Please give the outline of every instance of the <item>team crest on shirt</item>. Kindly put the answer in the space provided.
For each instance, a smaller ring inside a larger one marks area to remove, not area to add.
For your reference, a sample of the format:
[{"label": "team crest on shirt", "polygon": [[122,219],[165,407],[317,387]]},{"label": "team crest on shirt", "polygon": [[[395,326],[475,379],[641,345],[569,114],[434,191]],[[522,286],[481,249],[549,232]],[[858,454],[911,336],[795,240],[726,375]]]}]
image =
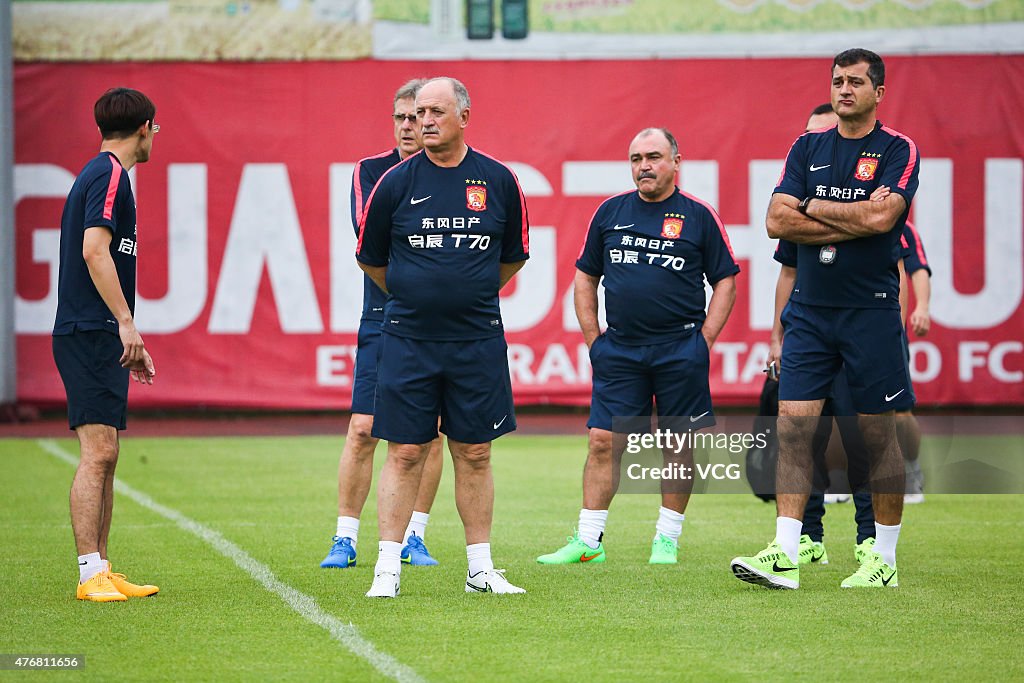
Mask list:
[{"label": "team crest on shirt", "polygon": [[665,215],[661,233],[661,237],[669,239],[679,239],[683,228],[685,216],[682,214],[670,213]]},{"label": "team crest on shirt", "polygon": [[486,210],[487,192],[486,181],[480,180],[467,180],[466,196],[467,200],[467,208],[471,210],[481,212]]},{"label": "team crest on shirt", "polygon": [[879,160],[880,155],[874,155],[869,153],[861,157],[857,163],[855,174],[856,180],[866,182],[874,179]]}]

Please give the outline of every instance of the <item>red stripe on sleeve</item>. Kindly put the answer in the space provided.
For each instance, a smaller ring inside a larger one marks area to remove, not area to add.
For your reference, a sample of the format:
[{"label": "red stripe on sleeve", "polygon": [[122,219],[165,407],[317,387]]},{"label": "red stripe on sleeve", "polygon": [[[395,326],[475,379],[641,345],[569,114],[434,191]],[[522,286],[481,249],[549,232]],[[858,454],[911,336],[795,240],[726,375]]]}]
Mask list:
[{"label": "red stripe on sleeve", "polygon": [[905,135],[886,126],[882,126],[882,130],[890,134],[905,140],[909,146],[909,158],[908,163],[897,185],[901,189],[906,189],[907,184],[917,162],[917,150],[916,145],[912,139]]},{"label": "red stripe on sleeve", "polygon": [[504,163],[492,156],[478,149],[473,149],[483,156],[494,161],[507,169],[512,176],[517,187],[519,196],[522,222],[521,231],[521,238],[524,253],[529,255],[528,218],[524,194],[518,179],[514,171]]},{"label": "red stripe on sleeve", "polygon": [[918,232],[914,226],[910,221],[906,221],[906,227],[910,230],[914,237],[915,241],[915,246],[918,258],[923,266],[929,266],[923,249],[923,245]]},{"label": "red stripe on sleeve", "polygon": [[103,218],[107,220],[112,220],[112,210],[119,184],[120,176],[122,168],[115,158],[111,155],[109,158],[112,166],[112,170],[108,185],[104,206],[103,214]]},{"label": "red stripe on sleeve", "polygon": [[721,235],[726,245],[731,258],[735,263],[736,259],[727,233],[721,219],[713,207],[703,200],[680,190],[680,194],[706,207],[714,219],[717,225]]}]

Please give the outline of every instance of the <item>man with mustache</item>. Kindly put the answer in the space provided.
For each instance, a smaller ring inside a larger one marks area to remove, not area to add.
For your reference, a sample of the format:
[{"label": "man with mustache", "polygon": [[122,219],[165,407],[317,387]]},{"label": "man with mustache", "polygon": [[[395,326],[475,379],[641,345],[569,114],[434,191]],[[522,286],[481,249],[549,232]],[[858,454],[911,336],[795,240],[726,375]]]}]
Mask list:
[{"label": "man with mustache", "polygon": [[[607,558],[602,540],[610,505],[617,489],[619,465],[625,446],[624,428],[649,431],[654,404],[657,408],[659,430],[668,429],[678,436],[715,424],[709,386],[710,350],[729,317],[736,296],[735,277],[739,270],[721,219],[708,204],[678,189],[675,184],[681,158],[675,138],[665,127],[640,130],[629,146],[629,158],[637,191],[619,194],[605,201],[594,214],[578,261],[574,285],[575,308],[583,336],[590,350],[593,378],[587,458],[583,478],[583,502],[576,533],[557,551],[536,558],[542,564],[602,563]],[[693,487],[693,479],[661,480],[661,505],[652,544],[649,564],[676,564],[685,509]],[[692,444],[663,448],[665,462],[693,468]],[[598,322],[598,284],[604,278],[608,330],[602,334]],[[714,291],[705,313],[705,277]],[[640,418],[618,424],[615,418]]]},{"label": "man with mustache", "polygon": [[438,417],[453,457],[456,504],[465,529],[468,565],[465,592],[525,593],[494,568],[490,547],[494,492],[490,461],[491,441],[516,428],[505,341],[498,299],[499,291],[524,265],[529,253],[526,202],[516,177],[506,165],[466,145],[464,133],[470,119],[470,97],[464,85],[452,77],[438,77],[424,84],[416,97],[416,112],[424,150],[390,169],[377,184],[367,204],[357,248],[358,264],[390,298],[385,305],[373,436],[390,442],[378,489],[379,555],[368,597],[397,597],[399,590],[401,535],[408,523],[430,442],[438,436]]}]

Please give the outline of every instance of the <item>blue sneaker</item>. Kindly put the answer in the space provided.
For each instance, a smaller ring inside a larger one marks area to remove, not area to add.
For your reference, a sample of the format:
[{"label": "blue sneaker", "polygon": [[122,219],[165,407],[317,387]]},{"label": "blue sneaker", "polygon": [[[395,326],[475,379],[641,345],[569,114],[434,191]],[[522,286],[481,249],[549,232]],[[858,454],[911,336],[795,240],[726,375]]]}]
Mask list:
[{"label": "blue sneaker", "polygon": [[407,543],[403,548],[401,552],[401,563],[417,566],[431,566],[438,565],[438,561],[431,556],[422,539],[414,533],[410,535]]},{"label": "blue sneaker", "polygon": [[356,550],[352,543],[352,539],[348,537],[343,537],[333,536],[333,544],[327,556],[320,564],[320,568],[344,568],[356,566]]}]

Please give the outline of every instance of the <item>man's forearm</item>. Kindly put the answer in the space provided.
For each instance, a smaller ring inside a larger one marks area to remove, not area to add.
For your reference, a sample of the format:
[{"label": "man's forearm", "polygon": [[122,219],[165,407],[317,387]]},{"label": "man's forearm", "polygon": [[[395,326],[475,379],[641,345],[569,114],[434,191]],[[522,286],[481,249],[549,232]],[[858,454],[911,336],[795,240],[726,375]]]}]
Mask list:
[{"label": "man's forearm", "polygon": [[721,279],[713,285],[713,293],[710,300],[707,313],[702,330],[710,348],[721,332],[732,310],[736,297],[735,275]]},{"label": "man's forearm", "polygon": [[86,260],[87,267],[92,281],[102,299],[118,323],[127,323],[133,320],[131,312],[123,293],[114,262],[108,251],[91,254]]},{"label": "man's forearm", "polygon": [[511,280],[518,271],[522,269],[525,264],[525,260],[520,262],[510,263],[500,263],[500,267],[499,274],[500,278],[499,291],[504,288],[507,283]]},{"label": "man's forearm", "polygon": [[872,201],[868,199],[852,202],[838,202],[814,198],[807,204],[807,216],[819,221],[835,229],[856,237],[870,236],[887,232],[892,229],[907,203],[900,194],[890,194],[884,200]]},{"label": "man's forearm", "polygon": [[599,280],[578,271],[574,283],[574,305],[578,321],[588,348],[600,334],[600,330],[598,314],[598,305],[597,286]]},{"label": "man's forearm", "polygon": [[387,289],[385,281],[386,271],[386,266],[370,266],[358,261],[357,262],[358,265],[385,294],[389,293]]},{"label": "man's forearm", "polygon": [[796,275],[796,268],[783,265],[778,277],[775,294],[775,305],[772,330],[771,335],[772,340],[776,342],[781,342],[783,337],[783,328],[781,322],[781,316],[782,312],[789,300],[795,285]]},{"label": "man's forearm", "polygon": [[774,201],[770,207],[767,222],[767,228],[769,237],[776,239],[780,238],[801,244],[820,245],[836,243],[850,240],[856,237],[808,216],[800,212],[796,207],[797,201],[790,202]]},{"label": "man's forearm", "polygon": [[914,271],[910,278],[911,282],[911,286],[914,292],[916,303],[916,308],[925,312],[929,311],[931,290],[930,283],[930,276],[924,268]]}]

